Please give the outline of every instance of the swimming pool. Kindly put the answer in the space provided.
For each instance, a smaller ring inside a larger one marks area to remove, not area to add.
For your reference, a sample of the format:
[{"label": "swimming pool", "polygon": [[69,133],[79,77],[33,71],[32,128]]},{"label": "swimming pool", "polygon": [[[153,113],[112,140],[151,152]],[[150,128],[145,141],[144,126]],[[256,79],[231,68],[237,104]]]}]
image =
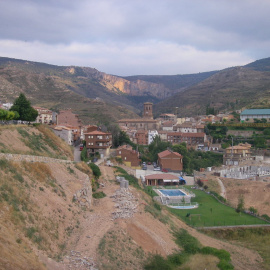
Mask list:
[{"label": "swimming pool", "polygon": [[191,209],[198,208],[198,204],[193,204],[195,205],[185,205],[179,206],[167,205],[168,207],[176,209]]},{"label": "swimming pool", "polygon": [[158,191],[162,193],[162,195],[173,197],[174,196],[186,196],[186,194],[179,189],[161,189]]}]

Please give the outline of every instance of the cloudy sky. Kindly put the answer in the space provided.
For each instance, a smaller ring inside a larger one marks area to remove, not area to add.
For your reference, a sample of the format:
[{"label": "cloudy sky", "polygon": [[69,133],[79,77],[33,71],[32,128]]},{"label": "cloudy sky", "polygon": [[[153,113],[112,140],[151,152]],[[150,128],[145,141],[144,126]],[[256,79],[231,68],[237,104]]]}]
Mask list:
[{"label": "cloudy sky", "polygon": [[216,70],[246,64],[258,59],[270,57],[270,1],[266,0],[76,0],[0,0],[0,56],[48,63],[58,65],[88,66],[110,74],[119,75],[164,75],[185,74]]}]

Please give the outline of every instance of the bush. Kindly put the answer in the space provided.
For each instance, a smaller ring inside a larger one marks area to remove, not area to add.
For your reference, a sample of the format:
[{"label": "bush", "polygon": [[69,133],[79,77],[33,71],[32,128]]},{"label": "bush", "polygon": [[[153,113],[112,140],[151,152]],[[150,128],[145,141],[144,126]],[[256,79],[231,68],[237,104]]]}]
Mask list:
[{"label": "bush", "polygon": [[178,266],[181,265],[187,261],[189,256],[185,253],[183,252],[179,254],[173,254],[168,256],[168,261],[172,263],[170,264],[176,265],[174,266]]},{"label": "bush", "polygon": [[176,242],[179,246],[183,247],[185,252],[189,254],[196,254],[200,249],[200,245],[199,241],[195,238],[193,236],[189,235],[187,231],[183,229],[179,229],[181,230],[175,233],[174,232],[175,239],[176,237]]},{"label": "bush", "polygon": [[87,150],[85,146],[81,152],[80,156],[82,161],[88,162],[86,161],[88,161],[87,152]]},{"label": "bush", "polygon": [[152,255],[148,260],[149,261],[144,267],[145,270],[173,270],[173,267],[170,262],[165,259],[161,256],[157,254],[156,255]]},{"label": "bush", "polygon": [[101,172],[99,168],[96,164],[92,163],[90,163],[89,166],[92,170],[94,176],[97,180],[101,175]]},{"label": "bush", "polygon": [[97,192],[92,194],[93,198],[98,199],[106,197],[106,195],[102,190],[101,192]]},{"label": "bush", "polygon": [[230,257],[230,253],[222,249],[218,249],[210,247],[204,247],[199,251],[203,254],[209,255],[213,255],[220,259],[220,261],[217,266],[222,270],[230,270],[234,269],[233,265],[230,262],[231,258]]}]

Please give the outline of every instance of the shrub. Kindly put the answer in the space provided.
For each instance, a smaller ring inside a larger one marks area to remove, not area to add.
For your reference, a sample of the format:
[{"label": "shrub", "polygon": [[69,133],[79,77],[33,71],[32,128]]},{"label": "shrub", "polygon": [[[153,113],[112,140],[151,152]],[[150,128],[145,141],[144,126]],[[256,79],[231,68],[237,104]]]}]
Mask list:
[{"label": "shrub", "polygon": [[113,167],[116,168],[116,172],[118,172],[121,174],[119,175],[123,177],[127,180],[128,180],[130,185],[132,185],[137,188],[141,188],[140,187],[138,183],[138,179],[134,176],[130,174],[127,173],[123,168],[116,166]]},{"label": "shrub", "polygon": [[145,270],[173,270],[173,267],[170,262],[165,259],[161,256],[157,254],[156,255],[152,255],[148,260],[149,261],[144,267]]},{"label": "shrub", "polygon": [[176,242],[179,246],[183,247],[185,252],[189,254],[196,254],[199,250],[200,249],[199,245],[200,245],[199,241],[195,238],[193,236],[189,235],[187,231],[183,229],[182,229],[179,231],[174,233],[175,239],[176,237]]},{"label": "shrub", "polygon": [[80,154],[81,158],[81,160],[86,162],[87,160],[88,162],[87,150],[85,146],[81,152],[81,156]]},{"label": "shrub", "polygon": [[106,197],[106,195],[102,190],[101,192],[97,192],[92,194],[93,198],[98,199]]},{"label": "shrub", "polygon": [[202,254],[213,255],[220,259],[220,261],[217,266],[222,270],[230,270],[234,269],[233,265],[230,262],[231,258],[230,257],[230,253],[222,249],[219,249],[221,250],[211,247],[203,247],[200,251]]},{"label": "shrub", "polygon": [[99,168],[96,164],[92,163],[89,164],[89,165],[92,170],[94,176],[97,180],[101,175],[101,172]]},{"label": "shrub", "polygon": [[188,255],[186,253],[182,252],[183,253],[173,254],[168,256],[168,261],[172,263],[171,264],[175,265],[176,266],[182,265],[184,263],[188,260]]}]

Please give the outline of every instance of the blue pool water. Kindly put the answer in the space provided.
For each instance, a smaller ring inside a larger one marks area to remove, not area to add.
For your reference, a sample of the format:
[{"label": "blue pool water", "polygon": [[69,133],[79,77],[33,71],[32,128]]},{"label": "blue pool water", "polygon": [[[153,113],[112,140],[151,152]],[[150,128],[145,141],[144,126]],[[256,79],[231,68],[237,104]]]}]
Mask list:
[{"label": "blue pool water", "polygon": [[185,205],[181,206],[175,206],[167,205],[170,207],[176,209],[191,209],[198,208],[198,205],[189,205],[183,206]]},{"label": "blue pool water", "polygon": [[178,189],[169,190],[163,189],[165,190],[159,190],[163,195],[168,196],[186,196],[186,194],[182,192],[182,191]]}]

